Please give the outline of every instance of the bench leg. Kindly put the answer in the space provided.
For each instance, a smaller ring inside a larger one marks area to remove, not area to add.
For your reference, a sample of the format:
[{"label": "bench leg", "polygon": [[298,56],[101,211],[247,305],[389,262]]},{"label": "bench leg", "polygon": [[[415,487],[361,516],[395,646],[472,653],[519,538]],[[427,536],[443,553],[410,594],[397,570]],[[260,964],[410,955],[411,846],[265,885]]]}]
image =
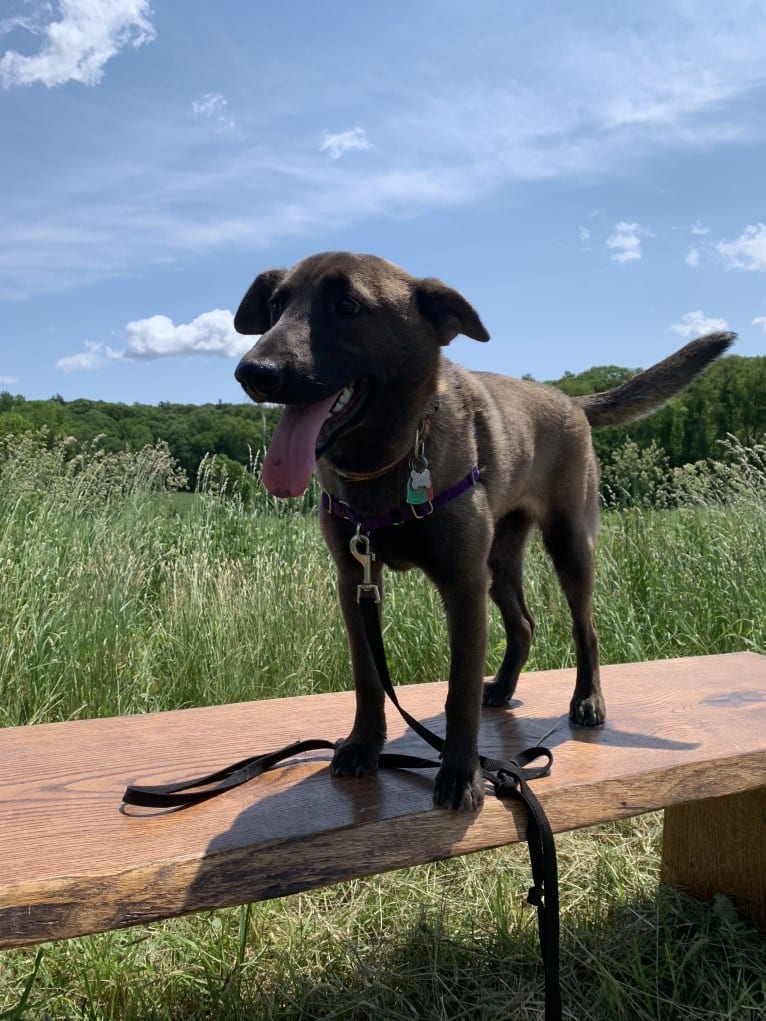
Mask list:
[{"label": "bench leg", "polygon": [[760,928],[766,929],[766,786],[739,794],[701,800],[667,808],[664,814],[662,861],[662,879],[685,890],[700,899],[710,899],[720,893],[730,896],[736,905],[747,913]]}]

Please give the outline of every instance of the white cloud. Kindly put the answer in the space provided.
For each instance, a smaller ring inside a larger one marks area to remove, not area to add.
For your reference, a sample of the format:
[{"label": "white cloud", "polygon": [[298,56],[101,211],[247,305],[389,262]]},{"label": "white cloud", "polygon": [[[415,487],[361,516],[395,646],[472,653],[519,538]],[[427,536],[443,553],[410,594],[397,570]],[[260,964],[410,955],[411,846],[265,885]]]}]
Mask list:
[{"label": "white cloud", "polygon": [[709,234],[712,228],[702,225],[700,221],[696,221],[694,225],[693,223],[690,228],[691,233],[696,236],[704,236]]},{"label": "white cloud", "polygon": [[78,371],[90,371],[102,366],[106,360],[106,350],[103,344],[92,342],[85,342],[85,351],[74,355],[63,357],[56,362],[56,368],[67,374]]},{"label": "white cloud", "polygon": [[[424,77],[396,76],[379,88],[388,68],[373,48],[346,75],[369,124],[317,137],[316,120],[326,115],[326,96],[309,88],[313,75],[296,64],[279,82],[280,105],[261,104],[257,119],[248,126],[246,105],[232,90],[220,115],[242,110],[242,142],[236,147],[200,146],[200,130],[216,110],[215,91],[196,98],[196,114],[186,93],[187,118],[178,118],[176,105],[160,94],[148,121],[118,123],[102,133],[76,134],[45,171],[42,155],[28,189],[24,185],[25,163],[3,152],[21,199],[0,204],[0,297],[16,298],[58,290],[194,252],[195,257],[223,247],[251,252],[302,236],[318,248],[331,230],[374,218],[407,217],[442,209],[477,206],[494,194],[515,200],[529,181],[616,179],[626,166],[670,152],[685,154],[761,137],[756,88],[766,85],[766,17],[736,2],[703,11],[639,5],[624,24],[620,5],[604,25],[583,17],[576,5],[561,5],[555,18],[540,13],[524,29],[513,4],[496,7],[525,41],[511,74],[507,61],[507,32],[466,27],[468,49],[479,36],[487,66],[468,77],[444,66]],[[638,260],[641,243],[607,250],[616,261]],[[434,25],[434,47],[446,44],[450,24]],[[284,110],[299,110],[306,116],[284,131]],[[415,61],[417,44],[405,40],[402,62]],[[375,159],[360,158],[375,138]],[[130,148],[141,137],[141,159]],[[699,247],[703,258],[715,248]]]},{"label": "white cloud", "polygon": [[145,319],[129,322],[124,331],[128,342],[120,356],[129,359],[151,359],[189,355],[215,356],[229,358],[242,353],[252,345],[252,341],[237,334],[234,329],[232,313],[228,310],[217,309],[203,313],[188,323],[175,325],[170,318],[164,315],[155,315]]},{"label": "white cloud", "polygon": [[14,376],[0,375],[0,384],[6,384],[10,385],[14,384],[18,382],[18,378]]},{"label": "white cloud", "polygon": [[228,112],[228,101],[221,93],[206,93],[199,99],[192,101],[192,112],[196,118],[211,122],[217,131],[233,131],[235,127],[235,122]]},{"label": "white cloud", "polygon": [[337,160],[346,152],[352,150],[369,151],[373,146],[366,137],[364,129],[358,126],[346,131],[333,134],[325,132],[323,140],[320,146],[320,151],[327,151],[332,159]]},{"label": "white cloud", "polygon": [[700,262],[700,251],[696,248],[692,248],[688,253],[685,260],[686,264],[691,267],[697,267]]},{"label": "white cloud", "polygon": [[756,318],[752,320],[752,325],[757,326],[761,326],[766,333],[766,316],[762,316]]},{"label": "white cloud", "polygon": [[34,34],[41,32],[45,28],[46,18],[51,12],[51,4],[42,2],[38,7],[34,7],[30,10],[28,4],[25,13],[13,14],[9,17],[0,20],[0,36],[19,30],[24,30]]},{"label": "white cloud", "polygon": [[84,351],[58,360],[55,366],[66,373],[100,368],[110,360],[139,361],[188,356],[201,356],[231,358],[241,355],[252,345],[252,338],[241,337],[233,328],[233,316],[230,310],[215,309],[201,314],[190,322],[176,325],[168,316],[158,314],[144,319],[129,322],[123,330],[125,345],[117,349],[100,343],[86,342]]},{"label": "white cloud", "polygon": [[715,248],[729,267],[750,270],[756,270],[766,271],[766,223],[759,223],[755,225],[748,225],[740,236],[733,241],[723,241],[716,243]]},{"label": "white cloud", "polygon": [[684,314],[680,323],[671,326],[672,331],[686,338],[692,338],[714,332],[725,331],[729,328],[726,320],[722,318],[708,318],[700,309]]},{"label": "white cloud", "polygon": [[579,238],[582,251],[590,251],[591,229],[581,225],[578,229]]},{"label": "white cloud", "polygon": [[94,86],[101,80],[105,64],[126,46],[138,47],[153,40],[156,33],[149,20],[150,9],[149,0],[58,0],[60,20],[40,21],[44,13],[51,14],[51,4],[40,4],[36,20],[16,18],[14,27],[22,27],[45,38],[38,53],[28,56],[9,49],[0,60],[0,82],[5,88],[39,82],[51,88],[72,81]]},{"label": "white cloud", "polygon": [[195,116],[202,116],[209,117],[220,113],[226,107],[227,102],[223,96],[219,93],[206,93],[198,100],[192,100],[192,109]]},{"label": "white cloud", "polygon": [[641,236],[653,237],[652,232],[635,222],[620,221],[616,224],[614,233],[607,238],[606,246],[613,251],[612,260],[621,263],[642,259]]}]

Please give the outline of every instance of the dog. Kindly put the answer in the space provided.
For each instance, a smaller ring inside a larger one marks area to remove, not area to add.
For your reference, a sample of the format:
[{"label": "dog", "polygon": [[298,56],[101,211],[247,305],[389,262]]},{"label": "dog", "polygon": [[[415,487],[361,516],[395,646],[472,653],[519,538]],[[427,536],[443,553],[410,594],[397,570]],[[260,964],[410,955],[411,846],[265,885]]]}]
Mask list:
[{"label": "dog", "polygon": [[[468,370],[449,361],[441,351],[459,333],[482,343],[490,338],[475,309],[461,294],[435,278],[418,279],[378,256],[331,252],[309,256],[291,268],[270,270],[258,275],[243,298],[233,321],[238,333],[261,336],[237,366],[235,376],[252,400],[285,405],[262,466],[262,482],[274,496],[300,496],[315,471],[324,493],[320,528],[337,567],[339,598],[350,650],[357,705],[351,733],[337,746],[331,765],[332,774],[359,776],[376,769],[386,734],[383,690],[365,638],[357,597],[362,568],[349,549],[356,530],[369,535],[376,559],[367,561],[371,583],[381,588],[381,569],[421,568],[438,589],[446,612],[451,658],[447,696],[445,746],[433,789],[435,804],[459,810],[477,810],[485,797],[477,745],[481,706],[506,706],[529,654],[535,623],[523,596],[521,563],[531,530],[538,526],[571,610],[577,674],[568,715],[573,724],[588,727],[604,724],[606,709],[600,682],[597,637],[592,615],[599,472],[591,441],[591,427],[628,423],[648,414],[678,393],[733,342],[735,334],[719,332],[700,338],[609,392],[574,398],[536,382]],[[489,594],[500,610],[506,634],[506,651],[494,681],[484,684]]]}]

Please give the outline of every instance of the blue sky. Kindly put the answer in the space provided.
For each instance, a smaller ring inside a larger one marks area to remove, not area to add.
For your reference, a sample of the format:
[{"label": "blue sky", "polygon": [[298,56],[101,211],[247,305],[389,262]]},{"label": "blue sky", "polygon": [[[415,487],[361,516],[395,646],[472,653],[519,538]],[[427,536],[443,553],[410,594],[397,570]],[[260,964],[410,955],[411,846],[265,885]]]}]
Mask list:
[{"label": "blue sky", "polygon": [[419,275],[441,277],[473,301],[493,338],[487,346],[460,337],[449,355],[471,367],[549,379],[596,364],[647,366],[699,333],[726,325],[740,334],[739,354],[766,354],[766,2],[529,2],[525,0],[339,2],[275,4],[230,0],[1,0],[0,19],[0,388],[32,398],[83,397],[130,402],[242,400],[232,369],[249,342],[233,333],[231,315],[254,274],[328,248],[375,252]]}]

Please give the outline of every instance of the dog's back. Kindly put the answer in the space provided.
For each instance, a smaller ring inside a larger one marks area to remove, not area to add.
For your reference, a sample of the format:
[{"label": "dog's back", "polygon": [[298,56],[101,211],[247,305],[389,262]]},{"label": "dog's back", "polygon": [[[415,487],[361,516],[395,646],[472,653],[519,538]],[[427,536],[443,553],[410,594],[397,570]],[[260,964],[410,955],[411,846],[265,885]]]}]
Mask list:
[{"label": "dog's back", "polygon": [[571,398],[552,386],[486,372],[472,372],[450,364],[448,372],[465,402],[470,402],[480,457],[494,467],[484,477],[495,521],[512,510],[521,510],[538,523],[546,522],[562,508],[582,507],[584,512],[595,515],[594,499],[584,499],[585,493],[597,484],[598,476],[590,435],[591,427],[622,424],[646,417],[684,389],[735,340],[735,333],[717,332],[695,340],[677,352],[608,392]]},{"label": "dog's back", "polygon": [[548,519],[558,505],[570,503],[569,485],[574,485],[581,494],[584,481],[583,472],[587,475],[595,472],[588,420],[582,408],[568,396],[556,389],[536,382],[484,372],[470,372],[457,366],[449,366],[458,379],[461,399],[470,405],[479,464],[495,522],[511,511],[520,510],[539,524]]}]

